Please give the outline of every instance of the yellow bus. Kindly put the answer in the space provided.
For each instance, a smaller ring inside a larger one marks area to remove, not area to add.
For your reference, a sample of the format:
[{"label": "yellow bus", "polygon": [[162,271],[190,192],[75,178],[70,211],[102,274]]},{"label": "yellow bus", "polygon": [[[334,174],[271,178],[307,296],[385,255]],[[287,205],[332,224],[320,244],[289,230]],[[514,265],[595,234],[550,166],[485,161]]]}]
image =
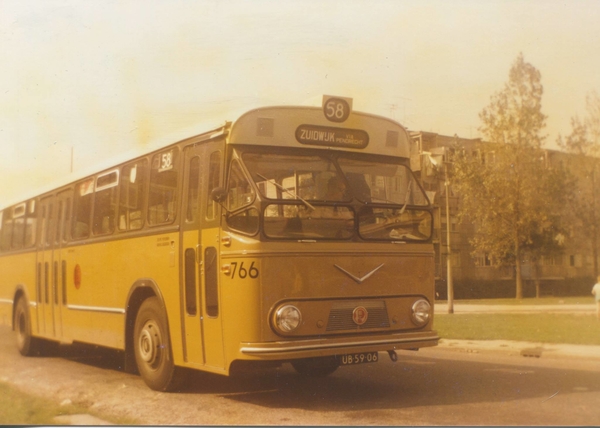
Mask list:
[{"label": "yellow bus", "polygon": [[409,135],[401,125],[389,119],[352,110],[352,99],[324,96],[322,107],[264,107],[247,112],[235,121],[134,158],[3,209],[0,213],[0,322],[13,326],[20,354],[37,355],[53,344],[83,342],[124,351],[124,370],[139,373],[150,388],[163,391],[177,389],[187,368],[226,375],[261,363],[265,365],[289,363],[303,376],[326,376],[342,365],[376,362],[385,351],[395,362],[397,350],[435,346],[439,338],[432,328],[434,289],[433,217],[430,202],[410,168]]}]

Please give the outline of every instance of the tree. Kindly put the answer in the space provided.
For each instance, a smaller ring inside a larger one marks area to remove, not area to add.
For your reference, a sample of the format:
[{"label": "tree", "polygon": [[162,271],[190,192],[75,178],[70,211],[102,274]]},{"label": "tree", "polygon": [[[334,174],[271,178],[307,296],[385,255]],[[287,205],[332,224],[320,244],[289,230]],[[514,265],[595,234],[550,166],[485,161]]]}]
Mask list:
[{"label": "tree", "polygon": [[541,293],[540,278],[541,260],[547,257],[552,258],[563,254],[565,238],[570,234],[564,224],[571,224],[565,218],[565,214],[570,212],[565,209],[568,198],[573,194],[565,190],[573,187],[573,180],[571,174],[561,167],[545,170],[537,198],[542,205],[543,223],[539,224],[534,221],[531,225],[531,233],[528,241],[523,247],[533,268],[533,276],[536,292],[536,297],[540,297]]},{"label": "tree", "polygon": [[476,156],[464,150],[458,150],[454,160],[455,185],[462,197],[459,215],[463,221],[467,218],[475,224],[476,230],[471,242],[476,252],[486,253],[495,265],[514,265],[516,273],[516,298],[523,298],[522,262],[529,256],[542,254],[553,246],[552,232],[558,228],[560,219],[556,216],[555,205],[550,198],[563,198],[563,176],[559,171],[548,168],[542,145],[543,139],[541,132],[545,124],[546,117],[541,111],[541,100],[543,92],[540,72],[533,66],[525,61],[521,53],[510,68],[509,79],[503,90],[492,96],[490,104],[479,113],[482,124],[480,129],[486,141],[480,144]]},{"label": "tree", "polygon": [[600,180],[600,172],[597,158],[600,154],[600,98],[597,93],[593,92],[586,97],[587,116],[582,122],[577,116],[571,119],[572,132],[564,140],[560,135],[558,139],[558,146],[574,156],[573,162],[577,164],[572,170],[577,171],[577,178],[571,194],[576,197],[570,198],[571,211],[588,238],[593,255],[594,271],[595,278],[599,275],[598,257],[599,253],[598,242],[598,233],[600,229],[600,216],[597,210],[600,205],[598,200],[599,194],[597,185]]}]

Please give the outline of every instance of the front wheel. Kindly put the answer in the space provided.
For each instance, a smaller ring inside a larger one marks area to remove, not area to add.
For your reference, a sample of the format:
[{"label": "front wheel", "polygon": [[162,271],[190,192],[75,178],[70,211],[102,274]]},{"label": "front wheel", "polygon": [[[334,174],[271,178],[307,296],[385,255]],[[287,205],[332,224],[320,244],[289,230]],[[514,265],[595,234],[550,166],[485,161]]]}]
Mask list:
[{"label": "front wheel", "polygon": [[134,348],[136,363],[143,380],[151,389],[159,391],[172,391],[178,388],[182,380],[178,370],[174,364],[171,351],[166,316],[157,297],[153,297],[144,301],[136,317],[134,333]]},{"label": "front wheel", "polygon": [[319,357],[317,358],[311,358],[293,361],[291,363],[295,370],[301,375],[307,377],[325,377],[336,371],[340,364],[336,357]]}]

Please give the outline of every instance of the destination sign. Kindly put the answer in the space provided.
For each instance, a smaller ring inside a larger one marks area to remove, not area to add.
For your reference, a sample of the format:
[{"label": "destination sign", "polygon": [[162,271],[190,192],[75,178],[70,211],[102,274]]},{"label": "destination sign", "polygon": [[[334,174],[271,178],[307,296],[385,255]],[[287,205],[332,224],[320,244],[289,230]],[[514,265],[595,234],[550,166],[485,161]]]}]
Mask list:
[{"label": "destination sign", "polygon": [[369,142],[369,137],[368,133],[362,130],[330,127],[303,124],[298,127],[295,134],[296,138],[301,144],[361,149],[366,148]]}]

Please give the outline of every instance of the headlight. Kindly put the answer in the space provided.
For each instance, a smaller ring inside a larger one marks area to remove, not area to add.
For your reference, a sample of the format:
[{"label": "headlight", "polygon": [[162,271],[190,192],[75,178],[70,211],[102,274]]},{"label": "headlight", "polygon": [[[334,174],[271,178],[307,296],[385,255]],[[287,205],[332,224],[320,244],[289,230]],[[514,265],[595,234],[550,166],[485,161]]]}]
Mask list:
[{"label": "headlight", "polygon": [[412,321],[418,326],[424,326],[429,320],[431,316],[431,305],[425,300],[420,299],[415,302],[412,307]]},{"label": "headlight", "polygon": [[301,312],[295,306],[291,305],[286,305],[281,307],[276,311],[275,318],[275,324],[278,330],[284,333],[288,333],[296,329],[301,323],[302,319]]}]

